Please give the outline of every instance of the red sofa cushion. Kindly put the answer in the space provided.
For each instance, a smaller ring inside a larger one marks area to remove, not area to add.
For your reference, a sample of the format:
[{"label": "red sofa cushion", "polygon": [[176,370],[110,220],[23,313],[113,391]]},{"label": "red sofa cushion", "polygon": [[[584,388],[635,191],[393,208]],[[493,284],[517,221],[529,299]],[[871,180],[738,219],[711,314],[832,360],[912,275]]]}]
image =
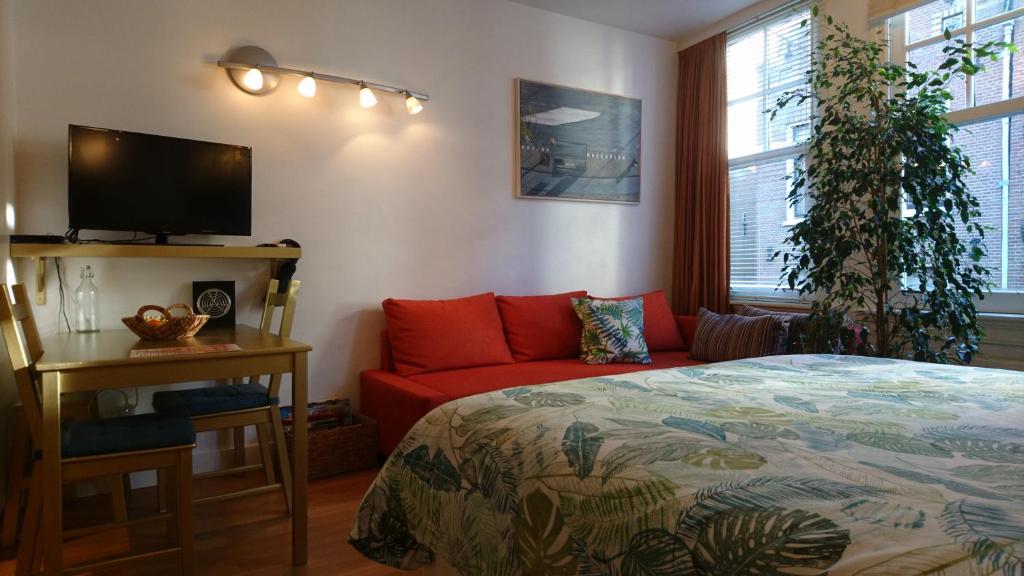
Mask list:
[{"label": "red sofa cushion", "polygon": [[413,375],[409,380],[445,395],[451,400],[482,393],[519,386],[556,382],[575,379],[702,364],[698,361],[690,359],[687,351],[651,353],[652,363],[647,365],[620,364],[589,365],[578,359],[559,359],[500,366],[487,366]]},{"label": "red sofa cushion", "polygon": [[639,295],[611,298],[604,298],[592,297],[597,300],[609,300],[620,301],[642,297],[644,322],[643,335],[650,352],[688,350],[687,341],[681,335],[663,289]]},{"label": "red sofa cushion", "polygon": [[563,358],[579,358],[582,324],[573,310],[570,299],[586,297],[586,290],[560,294],[539,296],[497,296],[496,300],[508,345],[516,362],[522,362]]},{"label": "red sofa cushion", "polygon": [[388,299],[381,303],[386,316],[393,360],[398,374],[405,376],[427,372],[486,365],[511,364],[513,360],[504,336],[501,322],[493,292],[468,297],[448,300],[406,300]]}]

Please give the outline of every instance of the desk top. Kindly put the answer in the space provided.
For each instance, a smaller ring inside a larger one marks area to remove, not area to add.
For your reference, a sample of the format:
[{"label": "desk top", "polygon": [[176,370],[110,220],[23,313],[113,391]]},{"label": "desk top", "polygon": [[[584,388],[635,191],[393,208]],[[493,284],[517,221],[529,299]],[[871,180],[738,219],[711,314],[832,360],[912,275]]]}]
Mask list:
[{"label": "desk top", "polygon": [[[255,327],[239,325],[233,328],[219,329],[204,329],[193,339],[178,341],[143,341],[127,329],[105,330],[92,333],[59,334],[42,339],[44,354],[35,365],[38,372],[46,372],[78,370],[108,366],[154,364],[201,359],[304,352],[310,351],[311,347],[304,343],[271,334],[265,334]],[[175,346],[194,346],[211,344],[236,344],[241,350],[231,351],[133,358],[129,355],[133,349],[165,348]]]}]

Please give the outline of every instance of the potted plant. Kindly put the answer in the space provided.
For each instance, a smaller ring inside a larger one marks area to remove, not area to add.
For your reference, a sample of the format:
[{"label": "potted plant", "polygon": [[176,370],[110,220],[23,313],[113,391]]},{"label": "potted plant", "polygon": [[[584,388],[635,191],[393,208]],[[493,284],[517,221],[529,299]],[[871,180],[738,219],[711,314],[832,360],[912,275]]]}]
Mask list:
[{"label": "potted plant", "polygon": [[795,204],[807,197],[805,219],[791,227],[781,250],[772,256],[783,263],[780,284],[813,298],[813,316],[828,318],[856,313],[866,316],[871,329],[872,352],[880,356],[938,362],[970,362],[983,335],[974,302],[989,290],[988,271],[982,263],[984,245],[969,238],[984,238],[985,228],[977,221],[980,204],[964,182],[972,172],[970,160],[950,139],[958,128],[946,119],[952,80],[984,70],[981,63],[1015,47],[999,41],[974,46],[946,35],[945,60],[936,70],[921,70],[911,62],[904,66],[886,61],[886,42],[857,38],[829,15],[822,24],[804,86],[781,96],[769,112],[773,117],[787,106],[813,102],[812,129],[806,154],[797,162],[787,199]]}]

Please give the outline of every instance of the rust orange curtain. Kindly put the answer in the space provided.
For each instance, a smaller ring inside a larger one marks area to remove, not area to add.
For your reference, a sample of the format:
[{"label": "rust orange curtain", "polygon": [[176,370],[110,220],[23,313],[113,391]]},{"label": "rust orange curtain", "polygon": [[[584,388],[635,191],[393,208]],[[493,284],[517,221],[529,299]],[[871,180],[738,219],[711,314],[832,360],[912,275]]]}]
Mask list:
[{"label": "rust orange curtain", "polygon": [[729,219],[726,74],[726,33],[722,33],[679,52],[675,225],[673,285],[673,306],[679,314],[695,314],[700,307],[723,313],[729,310]]}]

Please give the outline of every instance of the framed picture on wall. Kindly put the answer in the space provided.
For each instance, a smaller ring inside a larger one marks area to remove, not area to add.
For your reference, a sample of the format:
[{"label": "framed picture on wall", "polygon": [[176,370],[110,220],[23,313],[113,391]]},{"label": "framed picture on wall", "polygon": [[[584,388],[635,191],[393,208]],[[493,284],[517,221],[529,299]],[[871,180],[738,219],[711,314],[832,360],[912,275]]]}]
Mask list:
[{"label": "framed picture on wall", "polygon": [[639,204],[641,189],[641,146],[642,102],[638,99],[520,79],[516,79],[516,193],[519,198],[554,199]]}]

